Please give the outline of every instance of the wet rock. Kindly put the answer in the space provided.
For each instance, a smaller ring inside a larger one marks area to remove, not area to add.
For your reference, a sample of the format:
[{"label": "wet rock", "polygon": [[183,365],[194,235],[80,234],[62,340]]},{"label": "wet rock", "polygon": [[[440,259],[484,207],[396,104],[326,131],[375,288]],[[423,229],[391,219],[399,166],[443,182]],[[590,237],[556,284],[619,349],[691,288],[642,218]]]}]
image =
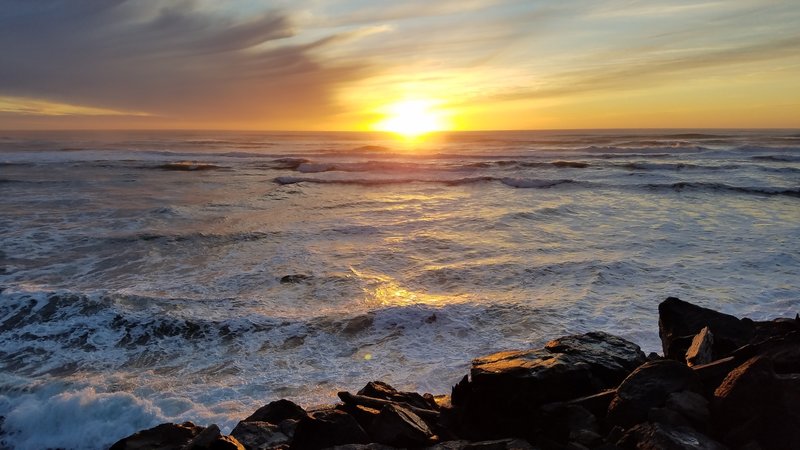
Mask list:
[{"label": "wet rock", "polygon": [[707,364],[714,361],[712,349],[714,340],[713,339],[713,335],[708,327],[704,327],[693,339],[689,348],[685,356],[685,361],[690,367],[698,365]]},{"label": "wet rock", "polygon": [[289,419],[299,420],[306,416],[306,411],[298,405],[286,399],[281,399],[270,403],[260,408],[241,422],[268,422],[274,424],[278,424],[283,421]]},{"label": "wet rock", "polygon": [[432,396],[426,397],[415,392],[405,392],[399,391],[388,384],[380,381],[373,381],[368,383],[365,387],[358,391],[357,395],[362,395],[368,397],[402,403],[415,407],[425,409],[438,409],[438,406]]},{"label": "wet rock", "polygon": [[696,428],[701,429],[705,429],[708,424],[710,414],[708,400],[698,393],[690,391],[682,391],[668,395],[665,407],[680,414],[687,419]]},{"label": "wet rock", "polygon": [[626,428],[647,420],[649,409],[664,406],[669,395],[676,392],[686,391],[701,392],[702,385],[694,371],[683,364],[672,360],[663,360],[645,363],[628,376],[620,385],[609,407],[607,421],[613,425],[619,425]]},{"label": "wet rock", "polygon": [[453,405],[463,412],[463,426],[467,433],[486,430],[485,434],[471,434],[472,438],[488,438],[512,435],[526,437],[532,433],[531,422],[537,413],[538,406],[547,403],[568,400],[597,393],[603,389],[616,386],[631,370],[647,359],[638,346],[615,336],[600,332],[559,338],[548,343],[545,349],[502,352],[473,360],[470,383],[459,383],[453,390]]},{"label": "wet rock", "polygon": [[187,444],[205,428],[197,426],[190,422],[186,422],[181,424],[168,423],[162,424],[152,428],[140,431],[132,435],[122,439],[111,446],[109,450],[178,450]]},{"label": "wet rock", "polygon": [[425,422],[418,416],[408,409],[394,405],[386,405],[381,409],[380,413],[372,422],[369,432],[370,436],[377,442],[396,447],[420,447],[430,444],[433,433]]},{"label": "wet rock", "polygon": [[187,444],[180,450],[245,450],[241,443],[234,437],[221,435],[220,429],[216,424],[212,424],[199,433]]},{"label": "wet rock", "polygon": [[280,426],[266,422],[246,422],[242,421],[229,433],[234,437],[248,450],[262,450],[289,443],[290,439],[287,435],[282,432]]},{"label": "wet rock", "polygon": [[639,346],[622,338],[603,332],[592,332],[584,334],[562,337],[551,341],[546,344],[545,349],[553,353],[561,353],[579,356],[581,360],[589,365],[593,376],[599,379],[604,387],[615,387],[631,372],[646,361],[646,356]]},{"label": "wet rock", "polygon": [[289,274],[291,275],[286,275],[280,278],[280,283],[285,284],[295,284],[300,283],[306,281],[311,278],[309,275],[301,274]]},{"label": "wet rock", "polygon": [[372,408],[356,404],[348,404],[346,403],[342,405],[337,405],[337,408],[349,414],[354,417],[364,430],[368,430],[380,413],[380,409]]},{"label": "wet rock", "polygon": [[567,403],[555,403],[542,406],[537,417],[541,430],[541,436],[545,437],[550,441],[559,443],[559,445],[564,445],[570,441],[578,441],[577,436],[587,435],[585,433],[596,433],[598,430],[598,424],[595,416],[583,407]]},{"label": "wet rock", "polygon": [[748,319],[741,320],[733,316],[691,304],[674,297],[669,297],[659,305],[659,332],[665,357],[683,362],[693,339],[704,327],[708,327],[715,337],[711,352],[717,357],[723,357],[749,342],[755,334],[755,327],[754,322]]},{"label": "wet rock", "polygon": [[774,372],[771,360],[763,356],[756,356],[732,371],[715,391],[713,408],[715,428],[724,441],[732,445],[745,442],[758,441],[765,449],[792,448],[800,447],[800,412],[797,405],[788,405],[783,400],[785,391],[779,379]]},{"label": "wet rock", "polygon": [[525,440],[512,438],[494,440],[473,442],[462,440],[445,441],[425,449],[426,450],[535,450],[535,447]]},{"label": "wet rock", "polygon": [[642,423],[627,431],[617,445],[625,450],[726,450],[727,447],[705,435],[698,432],[688,427],[675,427],[663,424],[653,423]]},{"label": "wet rock", "polygon": [[350,444],[331,447],[329,450],[394,450],[397,448],[377,443],[370,443],[368,444]]},{"label": "wet rock", "polygon": [[313,450],[348,444],[365,444],[370,442],[369,438],[364,430],[353,417],[342,411],[334,409],[323,409],[310,412],[298,423],[291,446],[292,450]]}]

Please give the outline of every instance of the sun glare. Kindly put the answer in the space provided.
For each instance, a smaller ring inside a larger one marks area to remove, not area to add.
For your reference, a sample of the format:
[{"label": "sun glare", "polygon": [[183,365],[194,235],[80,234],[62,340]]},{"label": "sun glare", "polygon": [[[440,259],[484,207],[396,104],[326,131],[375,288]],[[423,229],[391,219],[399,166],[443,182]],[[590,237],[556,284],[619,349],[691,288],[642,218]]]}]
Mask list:
[{"label": "sun glare", "polygon": [[443,114],[435,109],[436,102],[427,100],[405,100],[390,105],[385,108],[386,119],[376,124],[375,128],[380,131],[386,131],[396,133],[408,138],[415,138],[427,133],[445,130],[448,126]]}]

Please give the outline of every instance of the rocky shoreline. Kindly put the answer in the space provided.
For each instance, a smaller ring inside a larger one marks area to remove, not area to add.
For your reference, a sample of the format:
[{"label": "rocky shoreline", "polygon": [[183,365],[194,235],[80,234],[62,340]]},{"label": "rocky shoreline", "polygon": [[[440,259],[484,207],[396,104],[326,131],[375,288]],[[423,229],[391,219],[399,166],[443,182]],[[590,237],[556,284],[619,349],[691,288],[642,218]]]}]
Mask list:
[{"label": "rocky shoreline", "polygon": [[164,424],[134,434],[115,443],[111,450],[138,449],[244,449],[251,450],[274,449],[309,450],[332,448],[343,450],[407,448],[425,448],[433,450],[460,450],[711,449],[776,450],[800,449],[800,317],[759,322],[727,315],[670,297],[659,305],[659,329],[664,355],[645,355],[636,344],[602,331],[563,337],[548,342],[544,348],[502,352],[474,359],[471,370],[446,396],[401,392],[380,381],[370,382],[357,393],[339,392],[340,404],[305,409],[287,400],[277,400],[263,406],[242,421],[227,435],[222,435],[217,425]]}]

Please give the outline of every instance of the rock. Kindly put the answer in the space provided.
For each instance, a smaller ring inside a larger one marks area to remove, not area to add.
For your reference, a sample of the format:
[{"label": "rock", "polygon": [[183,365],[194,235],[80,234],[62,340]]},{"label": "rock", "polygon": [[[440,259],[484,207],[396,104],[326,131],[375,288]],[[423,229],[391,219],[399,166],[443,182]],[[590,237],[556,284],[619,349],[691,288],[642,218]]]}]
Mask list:
[{"label": "rock", "polygon": [[354,418],[345,412],[334,409],[323,409],[310,412],[298,423],[291,446],[292,450],[313,450],[348,444],[365,444],[370,442],[366,433]]},{"label": "rock", "polygon": [[597,393],[603,389],[616,386],[632,369],[647,359],[638,346],[620,338],[604,333],[597,332],[559,338],[548,343],[545,349],[503,352],[475,359],[471,371],[471,381],[465,385],[463,381],[453,389],[452,400],[454,407],[462,413],[462,430],[470,437],[480,439],[503,437],[511,435],[527,437],[532,433],[531,422],[542,404],[573,399]]},{"label": "rock", "polygon": [[234,437],[221,435],[220,429],[215,423],[207,427],[193,438],[190,442],[181,448],[181,450],[245,450],[244,446]]},{"label": "rock", "polygon": [[714,417],[715,427],[725,442],[732,444],[756,440],[760,441],[770,422],[778,415],[777,406],[780,402],[780,393],[777,380],[770,360],[762,356],[756,356],[730,372],[719,387],[714,391]]},{"label": "rock", "polygon": [[418,416],[411,411],[403,407],[389,404],[382,408],[379,415],[374,419],[368,433],[376,442],[397,447],[419,447],[430,444],[433,433],[425,422]]},{"label": "rock", "polygon": [[425,449],[426,450],[535,450],[535,447],[526,441],[521,439],[507,438],[507,439],[473,442],[462,440],[445,441]]},{"label": "rock", "polygon": [[283,421],[289,419],[299,420],[306,416],[306,411],[295,403],[285,399],[270,402],[270,403],[260,408],[241,422],[268,422],[274,424],[278,424]]},{"label": "rock", "polygon": [[562,446],[571,441],[575,441],[585,445],[581,440],[586,437],[591,442],[599,437],[597,420],[595,416],[583,407],[568,403],[556,403],[543,406],[540,410],[541,412],[538,416],[538,420],[541,431],[536,438],[543,438]]},{"label": "rock", "polygon": [[373,398],[391,401],[400,403],[404,403],[410,406],[425,409],[439,409],[432,396],[426,397],[415,392],[405,392],[399,391],[388,384],[380,381],[373,381],[368,383],[365,387],[359,390],[357,394]]},{"label": "rock", "polygon": [[700,433],[688,427],[675,427],[663,424],[653,423],[642,423],[627,431],[617,445],[625,450],[727,450],[725,446],[707,436]]},{"label": "rock", "polygon": [[707,427],[710,415],[709,408],[709,403],[707,399],[696,392],[688,391],[682,391],[670,394],[666,400],[666,407],[680,414],[691,422],[694,427],[700,429],[704,429]]},{"label": "rock", "polygon": [[280,426],[266,422],[246,422],[242,421],[229,433],[234,437],[248,450],[262,450],[284,444],[288,444],[290,440],[288,436],[282,432]]},{"label": "rock", "polygon": [[182,424],[166,423],[149,429],[140,431],[132,435],[122,439],[111,446],[109,450],[178,450],[187,444],[205,428],[197,426],[190,422],[186,422]]},{"label": "rock", "polygon": [[346,403],[342,405],[337,405],[337,408],[349,414],[354,417],[364,430],[368,430],[380,413],[380,409],[373,408],[355,404],[348,404]]},{"label": "rock", "polygon": [[714,340],[713,339],[713,335],[708,327],[706,326],[694,337],[685,356],[685,361],[690,367],[698,365],[707,364],[714,361],[712,349]]},{"label": "rock", "polygon": [[312,278],[308,275],[302,274],[291,274],[283,276],[280,280],[280,283],[285,284],[291,284],[300,283]]},{"label": "rock", "polygon": [[583,362],[589,364],[593,376],[601,380],[602,387],[615,387],[632,371],[647,360],[646,356],[639,346],[622,338],[603,332],[592,332],[584,334],[562,337],[551,341],[546,344],[545,349],[553,353],[561,353],[579,356]]},{"label": "rock", "polygon": [[722,357],[751,341],[756,328],[752,320],[741,320],[733,316],[725,314],[709,309],[697,306],[673,297],[669,297],[659,305],[659,332],[665,357],[683,362],[693,339],[704,327],[708,327],[715,337],[711,352],[717,357]]},{"label": "rock", "polygon": [[331,447],[329,450],[396,450],[396,448],[376,443],[370,443],[368,444],[350,444]]},{"label": "rock", "polygon": [[681,363],[671,360],[660,360],[646,363],[638,368],[621,383],[609,407],[607,421],[613,425],[619,425],[626,428],[647,420],[649,409],[664,406],[669,395],[676,392],[687,391],[700,392],[702,387],[698,377],[693,370]]}]

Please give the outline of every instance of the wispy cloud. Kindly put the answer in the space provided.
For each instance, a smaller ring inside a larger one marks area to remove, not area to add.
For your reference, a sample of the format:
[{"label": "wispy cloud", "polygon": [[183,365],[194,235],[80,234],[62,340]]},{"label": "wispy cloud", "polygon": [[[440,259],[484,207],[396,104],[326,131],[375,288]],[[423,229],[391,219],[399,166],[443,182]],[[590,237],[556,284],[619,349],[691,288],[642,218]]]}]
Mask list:
[{"label": "wispy cloud", "polygon": [[176,119],[273,120],[305,114],[317,117],[331,107],[331,93],[337,84],[359,78],[366,68],[350,64],[346,66],[325,63],[316,55],[339,37],[333,34],[308,42],[287,42],[295,33],[289,16],[272,10],[244,20],[209,13],[190,1],[173,2],[109,0],[42,1],[32,2],[11,0],[0,11],[0,95],[45,99],[55,102],[85,105],[105,109],[143,111]]}]

